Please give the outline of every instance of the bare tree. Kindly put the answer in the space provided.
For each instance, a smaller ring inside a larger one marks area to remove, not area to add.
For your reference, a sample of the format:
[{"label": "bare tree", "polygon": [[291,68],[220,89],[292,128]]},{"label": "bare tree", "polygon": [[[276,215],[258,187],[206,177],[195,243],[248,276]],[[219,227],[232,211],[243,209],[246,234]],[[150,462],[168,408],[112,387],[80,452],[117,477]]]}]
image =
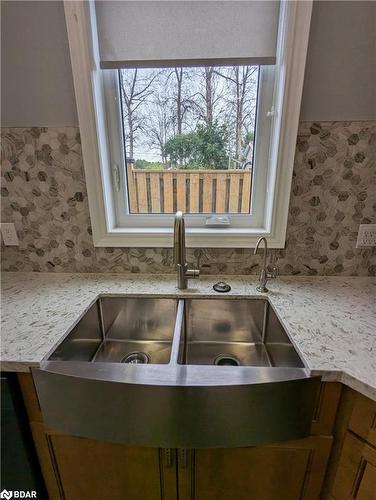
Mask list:
[{"label": "bare tree", "polygon": [[234,66],[226,72],[215,70],[216,74],[222,77],[226,80],[231,91],[229,103],[234,109],[235,153],[235,157],[238,162],[242,161],[244,133],[245,124],[249,118],[254,116],[256,97],[252,91],[256,86],[250,85],[252,81],[257,76],[258,66]]},{"label": "bare tree", "polygon": [[234,161],[238,165],[243,162],[245,146],[252,143],[252,138],[254,133],[257,98],[257,89],[258,67],[250,66],[226,67],[176,68],[154,70],[148,69],[124,70],[120,71],[120,79],[124,129],[128,157],[134,157],[136,146],[142,152],[142,156],[153,159],[158,155],[166,166],[165,143],[176,135],[197,131],[198,121],[209,127],[215,124],[225,125],[228,133],[228,147],[229,165]]},{"label": "bare tree", "polygon": [[143,131],[146,117],[143,112],[143,105],[153,93],[152,84],[159,73],[153,72],[141,77],[137,68],[135,70],[120,71],[121,92],[122,96],[124,119],[127,123],[126,134],[126,140],[129,146],[127,153],[130,158],[134,158],[134,146],[137,139],[138,132]]},{"label": "bare tree", "polygon": [[[219,76],[216,71],[218,69],[214,67],[205,67],[200,71],[199,78],[199,90],[193,97],[193,102],[199,118],[201,120],[209,127],[213,125],[214,121],[218,118],[222,110],[219,105],[219,104],[222,99],[222,94],[219,88],[218,81]],[[197,75],[194,75],[194,76],[197,81]]]},{"label": "bare tree", "polygon": [[153,148],[159,151],[162,161],[165,166],[167,165],[167,160],[165,152],[165,145],[167,141],[172,134],[172,127],[173,123],[172,112],[168,97],[164,93],[162,88],[160,91],[156,93],[150,111],[148,122],[148,131],[149,135],[148,140],[148,145]]},{"label": "bare tree", "polygon": [[[187,117],[188,113],[194,106],[194,102],[191,90],[189,85],[190,83],[190,71],[186,68],[180,67],[178,68],[174,68],[169,75],[166,81],[166,87],[172,89],[170,96],[171,101],[175,110],[173,114],[174,115],[175,129],[177,135],[182,134],[184,127],[187,123]],[[170,81],[171,77],[175,82],[171,87]]]},{"label": "bare tree", "polygon": [[214,78],[215,74],[213,68],[209,67],[205,67],[205,93],[206,115],[206,124],[211,127],[213,123],[214,107]]},{"label": "bare tree", "polygon": [[176,89],[176,111],[177,133],[181,135],[182,131],[183,121],[186,110],[183,104],[183,97],[182,92],[184,73],[183,68],[174,68],[174,72],[176,79],[177,84]]}]

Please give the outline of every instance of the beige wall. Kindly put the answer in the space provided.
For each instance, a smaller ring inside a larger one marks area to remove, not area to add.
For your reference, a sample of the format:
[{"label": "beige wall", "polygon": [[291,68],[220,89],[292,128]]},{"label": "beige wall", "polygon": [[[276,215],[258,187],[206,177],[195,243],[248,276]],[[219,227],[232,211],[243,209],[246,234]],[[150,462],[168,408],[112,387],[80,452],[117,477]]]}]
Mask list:
[{"label": "beige wall", "polygon": [[[2,1],[2,126],[64,126],[77,124],[77,119],[63,6],[61,1]],[[320,1],[316,0],[314,4],[301,115],[301,121],[354,120],[376,120],[376,93],[375,89],[376,73],[375,67],[376,61],[375,41],[376,31],[376,1]]]},{"label": "beige wall", "polygon": [[372,120],[376,118],[376,1],[315,1],[312,18],[301,113],[301,121],[323,121]]},{"label": "beige wall", "polygon": [[1,126],[66,126],[78,124],[67,35],[62,1],[1,1]]}]

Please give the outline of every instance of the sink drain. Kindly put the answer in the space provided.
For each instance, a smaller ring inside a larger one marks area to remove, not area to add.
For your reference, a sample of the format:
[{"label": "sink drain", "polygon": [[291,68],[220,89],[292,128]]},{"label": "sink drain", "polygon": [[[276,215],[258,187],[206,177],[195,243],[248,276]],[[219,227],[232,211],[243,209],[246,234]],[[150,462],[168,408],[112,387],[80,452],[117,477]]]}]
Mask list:
[{"label": "sink drain", "polygon": [[239,360],[233,356],[226,354],[222,354],[215,359],[214,364],[218,366],[239,366],[240,364]]},{"label": "sink drain", "polygon": [[132,364],[146,364],[150,361],[148,355],[142,352],[134,352],[128,354],[121,359],[121,363]]}]

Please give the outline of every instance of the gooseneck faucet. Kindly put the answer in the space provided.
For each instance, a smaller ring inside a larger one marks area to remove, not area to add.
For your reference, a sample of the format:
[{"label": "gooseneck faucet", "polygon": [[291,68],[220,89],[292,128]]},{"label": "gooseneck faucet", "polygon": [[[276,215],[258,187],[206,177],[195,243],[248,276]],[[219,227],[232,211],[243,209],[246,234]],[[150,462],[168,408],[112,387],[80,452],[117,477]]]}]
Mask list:
[{"label": "gooseneck faucet", "polygon": [[272,274],[268,274],[267,269],[267,254],[268,250],[267,241],[265,237],[261,237],[257,242],[254,251],[254,255],[256,254],[259,247],[262,242],[264,243],[263,265],[260,272],[259,281],[259,285],[255,288],[260,292],[264,293],[268,292],[268,288],[266,286],[268,278],[276,278],[277,274],[277,268],[273,266],[273,270]]},{"label": "gooseneck faucet", "polygon": [[188,265],[186,261],[185,232],[185,228],[184,217],[183,212],[179,211],[175,213],[174,230],[174,262],[176,267],[178,288],[181,289],[186,289],[188,284],[188,278],[198,278],[200,271],[196,269],[188,269]]}]

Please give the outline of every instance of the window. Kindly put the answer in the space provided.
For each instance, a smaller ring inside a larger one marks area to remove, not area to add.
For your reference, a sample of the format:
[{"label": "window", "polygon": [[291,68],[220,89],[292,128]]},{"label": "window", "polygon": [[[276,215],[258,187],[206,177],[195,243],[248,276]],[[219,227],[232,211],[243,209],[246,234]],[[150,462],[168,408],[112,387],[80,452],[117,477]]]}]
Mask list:
[{"label": "window", "polygon": [[132,214],[143,213],[173,213],[180,209],[187,213],[250,213],[252,181],[260,66],[186,67],[143,69],[122,69],[117,71],[119,86],[125,158],[128,199],[128,212]]},{"label": "window", "polygon": [[[108,122],[112,124],[111,136],[117,138],[111,142],[110,154],[115,170],[116,189],[114,195],[117,225],[139,224],[138,214],[150,214],[148,225],[160,226],[171,224],[171,215],[178,210],[185,212],[190,227],[204,228],[221,223],[233,228],[249,225],[261,227],[264,216],[269,141],[272,119],[267,112],[272,108],[274,66],[235,65],[219,67],[215,66],[106,70],[104,77],[107,100]],[[227,214],[219,221],[211,215]]]},{"label": "window", "polygon": [[[267,235],[271,246],[282,247],[284,242],[294,153],[309,27],[311,3],[271,2],[147,2],[141,11],[136,2],[111,2],[91,2],[89,12],[78,5],[65,4],[91,214],[95,244],[102,246],[172,246],[173,213],[180,208],[186,213],[187,246],[252,247],[260,235]],[[205,15],[217,28],[211,34],[215,43],[209,44],[206,37],[211,28],[205,21]],[[117,23],[125,15],[134,22],[124,31]],[[168,25],[170,16],[181,21],[182,26]],[[79,33],[73,19],[79,20],[86,29]],[[261,30],[248,25],[256,20],[265,27]],[[228,28],[230,17],[235,15],[233,21],[239,29]],[[192,37],[192,25],[197,35]],[[254,11],[256,3],[261,11]]]}]

